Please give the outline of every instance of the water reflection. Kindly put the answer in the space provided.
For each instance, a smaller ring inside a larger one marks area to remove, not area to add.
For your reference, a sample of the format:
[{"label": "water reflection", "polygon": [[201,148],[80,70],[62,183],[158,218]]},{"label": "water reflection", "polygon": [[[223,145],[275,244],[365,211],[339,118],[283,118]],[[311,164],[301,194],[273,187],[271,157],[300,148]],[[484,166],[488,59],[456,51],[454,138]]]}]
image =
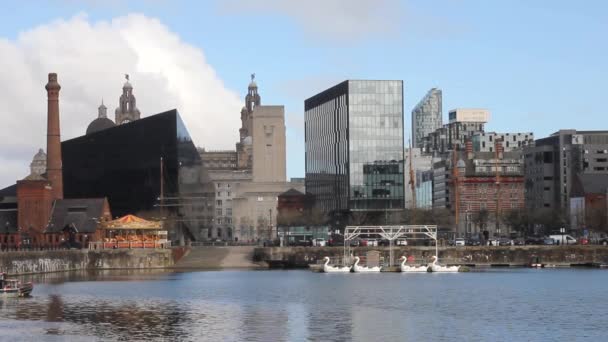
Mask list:
[{"label": "water reflection", "polygon": [[305,271],[253,272],[246,271],[181,273],[153,272],[102,272],[71,274],[55,274],[33,277],[36,286],[33,298],[0,298],[0,339],[103,340],[255,341],[290,341],[309,340],[338,341],[355,340],[359,341],[446,340],[476,340],[601,339],[607,308],[601,301],[581,301],[582,292],[586,298],[603,298],[608,272],[565,270],[541,271],[516,270],[509,271],[444,275],[426,275],[379,274],[359,275],[317,274]]}]

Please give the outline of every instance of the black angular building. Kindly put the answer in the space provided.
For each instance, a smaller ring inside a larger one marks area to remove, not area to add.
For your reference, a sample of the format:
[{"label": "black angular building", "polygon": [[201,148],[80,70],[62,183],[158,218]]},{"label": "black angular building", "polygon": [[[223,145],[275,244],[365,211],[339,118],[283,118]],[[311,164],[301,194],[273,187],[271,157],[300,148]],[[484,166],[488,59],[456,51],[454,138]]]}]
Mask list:
[{"label": "black angular building", "polygon": [[[149,218],[167,217],[165,226],[176,233],[196,239],[199,231],[209,222],[213,208],[207,199],[212,190],[206,190],[210,185],[202,168],[200,157],[176,109],[95,132],[76,138],[62,142],[64,193],[65,198],[100,198],[107,197],[113,216],[133,214]],[[162,186],[165,193],[161,202],[161,157],[163,168]]]},{"label": "black angular building", "polygon": [[347,80],[310,98],[305,101],[306,181],[306,190],[315,197],[316,206],[326,212],[400,209],[404,207],[404,184],[403,161],[404,157],[403,124],[403,81],[383,81]]}]

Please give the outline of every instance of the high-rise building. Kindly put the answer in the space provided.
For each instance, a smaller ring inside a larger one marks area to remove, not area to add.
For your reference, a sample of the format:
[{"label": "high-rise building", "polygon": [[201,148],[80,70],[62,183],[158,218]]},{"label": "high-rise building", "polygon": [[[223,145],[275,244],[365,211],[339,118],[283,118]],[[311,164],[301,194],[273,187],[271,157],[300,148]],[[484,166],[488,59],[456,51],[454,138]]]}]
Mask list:
[{"label": "high-rise building", "polygon": [[525,147],[526,205],[531,210],[546,208],[557,210],[567,210],[570,199],[573,181],[577,176],[608,174],[608,131],[589,131],[561,130],[548,137],[535,140],[535,146]]},{"label": "high-rise building", "polygon": [[315,197],[315,206],[326,212],[365,210],[399,209],[404,207],[404,166],[403,115],[403,81],[346,80],[310,98],[305,101],[305,121],[306,191]]},{"label": "high-rise building", "polygon": [[412,141],[413,147],[424,147],[424,137],[442,127],[442,91],[436,88],[432,88],[427,93],[423,99],[416,105],[412,111]]}]

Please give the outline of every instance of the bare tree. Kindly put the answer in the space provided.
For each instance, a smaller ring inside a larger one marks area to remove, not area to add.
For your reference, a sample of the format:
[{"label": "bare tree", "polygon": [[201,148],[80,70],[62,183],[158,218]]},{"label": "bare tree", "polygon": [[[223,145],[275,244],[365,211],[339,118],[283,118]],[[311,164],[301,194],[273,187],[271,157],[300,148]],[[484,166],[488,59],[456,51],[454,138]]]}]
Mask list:
[{"label": "bare tree", "polygon": [[472,218],[472,222],[476,224],[479,228],[480,232],[486,229],[489,217],[489,213],[487,209],[481,209],[473,214]]}]

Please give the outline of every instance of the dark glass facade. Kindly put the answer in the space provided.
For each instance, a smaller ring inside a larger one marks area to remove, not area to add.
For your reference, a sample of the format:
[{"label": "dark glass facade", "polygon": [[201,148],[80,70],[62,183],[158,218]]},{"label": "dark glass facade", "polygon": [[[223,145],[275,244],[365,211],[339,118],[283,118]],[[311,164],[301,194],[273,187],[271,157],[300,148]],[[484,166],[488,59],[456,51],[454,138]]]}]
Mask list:
[{"label": "dark glass facade", "polygon": [[350,80],[341,83],[305,101],[306,171],[306,190],[315,196],[317,206],[326,211],[343,210],[371,210],[398,209],[404,207],[403,140],[403,81],[376,81]]},{"label": "dark glass facade", "polygon": [[173,218],[167,220],[170,227],[183,227],[196,238],[196,233],[212,218],[204,213],[213,211],[206,202],[214,202],[206,199],[212,192],[201,164],[200,157],[177,111],[172,110],[101,131],[62,142],[64,189],[64,198],[92,198],[107,197],[114,216],[133,214],[149,217],[160,217],[159,199],[161,186],[161,156],[163,160],[164,216]]}]

